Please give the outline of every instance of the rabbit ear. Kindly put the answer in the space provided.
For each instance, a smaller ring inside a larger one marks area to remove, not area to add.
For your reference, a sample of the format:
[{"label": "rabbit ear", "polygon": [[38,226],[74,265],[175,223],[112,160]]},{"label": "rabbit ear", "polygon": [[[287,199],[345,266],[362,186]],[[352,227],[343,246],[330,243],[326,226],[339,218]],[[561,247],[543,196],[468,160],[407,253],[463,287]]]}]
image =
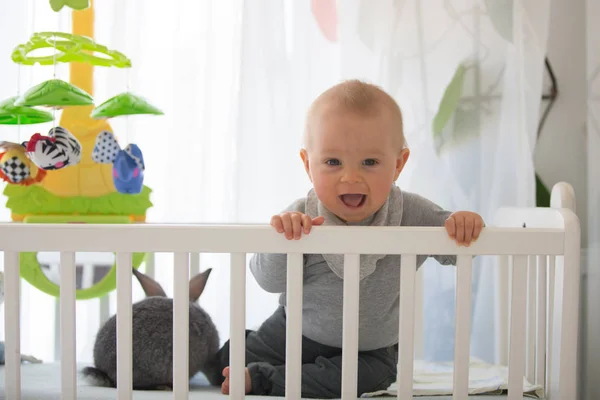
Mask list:
[{"label": "rabbit ear", "polygon": [[132,269],[134,274],[138,280],[142,287],[147,297],[154,296],[167,297],[162,287],[154,280],[148,276],[139,271],[135,269]]},{"label": "rabbit ear", "polygon": [[190,281],[189,286],[189,297],[191,302],[196,302],[202,293],[204,289],[209,276],[212,270],[211,267],[203,272],[194,276]]}]

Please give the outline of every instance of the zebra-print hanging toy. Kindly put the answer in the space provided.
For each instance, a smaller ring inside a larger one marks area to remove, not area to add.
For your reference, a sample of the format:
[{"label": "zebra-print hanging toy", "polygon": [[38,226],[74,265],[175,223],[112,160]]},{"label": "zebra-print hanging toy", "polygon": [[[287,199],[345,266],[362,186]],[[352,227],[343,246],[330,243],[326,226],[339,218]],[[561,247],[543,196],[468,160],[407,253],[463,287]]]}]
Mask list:
[{"label": "zebra-print hanging toy", "polygon": [[48,136],[44,136],[38,133],[34,134],[29,141],[23,143],[30,159],[40,168],[44,170],[55,170],[78,164],[81,159],[82,146],[75,136],[63,127],[58,126],[49,130]]}]

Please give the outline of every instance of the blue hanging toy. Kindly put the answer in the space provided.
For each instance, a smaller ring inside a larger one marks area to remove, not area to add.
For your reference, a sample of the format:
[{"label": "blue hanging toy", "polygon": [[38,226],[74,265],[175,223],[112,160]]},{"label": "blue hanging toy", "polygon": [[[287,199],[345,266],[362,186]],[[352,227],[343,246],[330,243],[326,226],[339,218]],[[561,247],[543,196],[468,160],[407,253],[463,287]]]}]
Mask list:
[{"label": "blue hanging toy", "polygon": [[118,192],[125,194],[138,194],[142,191],[145,166],[142,153],[139,147],[135,144],[129,144],[122,150],[112,132],[102,131],[96,138],[95,146],[92,153],[92,160],[97,163],[108,164],[113,164],[112,172],[114,185]]}]

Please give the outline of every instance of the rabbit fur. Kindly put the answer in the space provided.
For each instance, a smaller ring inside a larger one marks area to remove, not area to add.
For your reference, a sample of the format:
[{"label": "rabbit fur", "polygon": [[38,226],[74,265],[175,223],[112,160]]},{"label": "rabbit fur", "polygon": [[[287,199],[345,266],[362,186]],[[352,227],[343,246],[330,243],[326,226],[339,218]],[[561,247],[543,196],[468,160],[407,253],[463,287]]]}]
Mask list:
[{"label": "rabbit fur", "polygon": [[[172,388],[173,378],[173,300],[167,297],[160,284],[141,272],[133,269],[134,274],[140,283],[147,297],[132,305],[132,339],[133,389],[146,390]],[[216,355],[219,347],[219,337],[218,332],[211,318],[196,302],[203,291],[211,271],[208,269],[190,279],[189,290],[189,378],[202,371],[212,385],[219,385],[221,381],[219,367]],[[93,379],[100,386],[116,387],[117,373],[117,365],[116,315],[114,315],[99,329],[93,351],[94,367],[85,367],[82,371],[84,377]]]}]

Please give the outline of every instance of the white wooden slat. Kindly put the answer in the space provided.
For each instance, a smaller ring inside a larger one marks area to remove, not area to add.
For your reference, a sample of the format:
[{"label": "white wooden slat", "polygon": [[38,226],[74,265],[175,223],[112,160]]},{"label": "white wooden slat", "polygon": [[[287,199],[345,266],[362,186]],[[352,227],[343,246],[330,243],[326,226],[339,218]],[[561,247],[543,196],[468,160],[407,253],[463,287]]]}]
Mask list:
[{"label": "white wooden slat", "polygon": [[420,269],[416,271],[415,286],[415,315],[414,319],[415,323],[415,350],[414,355],[415,359],[420,360],[424,359],[424,269]]},{"label": "white wooden slat", "polygon": [[547,292],[546,288],[547,282],[547,265],[546,256],[541,255],[537,257],[537,286],[538,290],[537,297],[537,330],[536,335],[537,339],[536,346],[536,373],[535,384],[542,385],[542,387],[545,383],[544,379],[546,371],[545,363],[546,355],[546,296]]},{"label": "white wooden slat", "polygon": [[342,400],[357,399],[358,368],[359,306],[360,270],[360,254],[344,254],[343,302],[343,320],[342,365],[342,381],[341,396]]},{"label": "white wooden slat", "polygon": [[577,372],[579,325],[579,308],[581,271],[581,229],[579,219],[571,210],[561,209],[565,222],[564,254],[562,258],[562,265],[557,266],[556,279],[561,284],[556,286],[555,299],[554,320],[553,367],[556,367],[552,372],[553,376],[550,395],[552,398],[571,399],[577,398]]},{"label": "white wooden slat", "polygon": [[400,291],[399,341],[398,352],[398,375],[397,379],[398,385],[397,399],[401,400],[413,400],[414,337],[414,316],[416,263],[417,259],[416,254],[404,254],[401,258]]},{"label": "white wooden slat", "polygon": [[[542,228],[507,228],[487,227],[485,234],[469,247],[457,247],[455,242],[450,239],[444,227],[379,227],[375,230],[370,227],[354,227],[350,230],[337,226],[319,226],[301,240],[288,240],[267,225],[220,225],[118,224],[108,227],[103,224],[12,224],[0,223],[0,236],[4,241],[0,248],[15,251],[41,251],[112,252],[164,252],[243,253],[272,253],[343,254],[349,251],[356,254],[448,254],[491,255],[513,254],[518,255],[541,254],[562,254],[564,247],[564,231],[560,229]],[[560,210],[549,210],[549,213],[556,213]],[[135,242],[129,239],[136,237]]]},{"label": "white wooden slat", "polygon": [[75,253],[71,252],[60,252],[60,324],[61,372],[61,398],[76,399],[76,385],[77,381],[76,368],[76,306],[75,302],[76,278],[76,272]]},{"label": "white wooden slat", "polygon": [[496,334],[496,355],[499,365],[508,366],[508,344],[509,322],[509,314],[508,310],[509,304],[509,290],[510,260],[508,255],[497,256],[498,263],[497,272],[497,281],[498,279],[496,298],[496,306],[495,311],[497,327]]},{"label": "white wooden slat", "polygon": [[191,252],[189,257],[190,261],[190,265],[189,269],[190,273],[190,277],[192,277],[200,272],[201,268],[200,261],[200,253],[196,252]]},{"label": "white wooden slat", "polygon": [[10,251],[4,251],[4,292],[5,298],[4,302],[5,352],[5,382],[4,382],[6,398],[9,399],[21,400],[20,347],[20,290],[19,253]]},{"label": "white wooden slat", "polygon": [[527,277],[527,297],[526,348],[526,378],[528,382],[534,382],[535,378],[535,363],[536,341],[536,304],[537,292],[536,288],[537,284],[537,275],[536,256],[532,255],[528,256]]},{"label": "white wooden slat", "polygon": [[116,256],[117,261],[116,265],[117,289],[117,310],[116,314],[117,326],[117,400],[131,400],[132,396],[132,253],[128,252],[118,252]]},{"label": "white wooden slat", "polygon": [[189,253],[178,253],[174,253],[174,258],[173,321],[173,399],[187,399],[189,394],[189,296],[189,261],[190,257]]},{"label": "white wooden slat", "polygon": [[286,399],[294,399],[299,400],[301,396],[302,347],[302,320],[303,288],[303,254],[299,253],[287,254],[287,279],[286,322],[286,375],[285,380],[286,384],[285,395]]},{"label": "white wooden slat", "polygon": [[472,256],[461,255],[457,257],[456,303],[455,330],[454,372],[453,377],[454,386],[453,399],[467,399],[469,386],[470,335],[471,317],[472,263]]},{"label": "white wooden slat", "polygon": [[524,328],[526,321],[527,289],[527,256],[514,256],[513,260],[512,277],[512,284],[510,322],[509,366],[508,371],[508,400],[522,400],[523,396],[523,379],[525,371],[525,358],[526,332]]},{"label": "white wooden slat", "polygon": [[106,295],[99,298],[99,321],[98,326],[102,326],[110,317],[110,299],[109,295]]},{"label": "white wooden slat", "polygon": [[145,263],[145,269],[144,273],[150,277],[153,278],[155,277],[155,270],[156,254],[153,252],[149,252],[146,254]]},{"label": "white wooden slat", "polygon": [[230,286],[231,295],[230,300],[230,398],[237,400],[245,398],[245,334],[246,312],[246,253],[231,253]]},{"label": "white wooden slat", "polygon": [[545,391],[546,397],[549,393],[549,389],[551,388],[552,365],[553,341],[553,317],[554,303],[556,256],[548,256],[548,285],[547,308],[547,312],[546,316],[547,320],[547,328],[546,365],[546,374]]}]

